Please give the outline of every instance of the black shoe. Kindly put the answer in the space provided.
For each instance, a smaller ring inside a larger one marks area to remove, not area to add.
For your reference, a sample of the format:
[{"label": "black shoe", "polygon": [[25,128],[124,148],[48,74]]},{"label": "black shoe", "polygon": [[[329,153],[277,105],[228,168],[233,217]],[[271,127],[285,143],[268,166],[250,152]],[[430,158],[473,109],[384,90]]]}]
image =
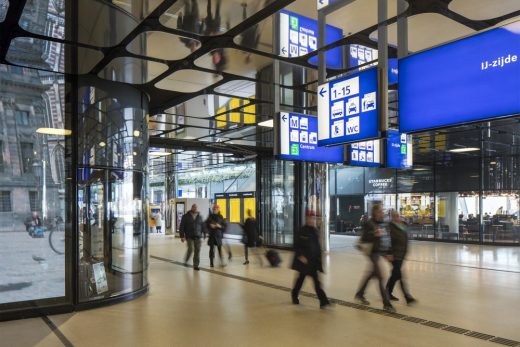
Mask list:
[{"label": "black shoe", "polygon": [[396,311],[394,307],[390,304],[385,304],[383,308],[383,310],[388,312],[391,313],[396,313]]},{"label": "black shoe", "polygon": [[248,265],[250,263],[247,259],[243,264],[244,265]]},{"label": "black shoe", "polygon": [[232,255],[231,252],[228,256],[228,260],[231,260],[232,259]]},{"label": "black shoe", "polygon": [[390,300],[393,301],[399,301],[399,298],[396,297],[389,293],[388,295]]},{"label": "black shoe", "polygon": [[355,300],[364,305],[370,305],[370,303],[364,296],[360,295],[356,295],[355,298]]},{"label": "black shoe", "polygon": [[210,267],[213,268],[214,266],[214,264],[212,263],[210,263]]},{"label": "black shoe", "polygon": [[200,268],[198,267],[194,267],[195,272],[196,271],[200,271]]},{"label": "black shoe", "polygon": [[298,297],[296,297],[292,296],[292,302],[294,305],[298,305],[300,302]]},{"label": "black shoe", "polygon": [[406,297],[406,301],[408,305],[413,305],[417,303],[417,300],[415,298],[411,297]]},{"label": "black shoe", "polygon": [[328,300],[320,303],[320,308],[323,309],[324,309],[331,305],[331,304]]}]

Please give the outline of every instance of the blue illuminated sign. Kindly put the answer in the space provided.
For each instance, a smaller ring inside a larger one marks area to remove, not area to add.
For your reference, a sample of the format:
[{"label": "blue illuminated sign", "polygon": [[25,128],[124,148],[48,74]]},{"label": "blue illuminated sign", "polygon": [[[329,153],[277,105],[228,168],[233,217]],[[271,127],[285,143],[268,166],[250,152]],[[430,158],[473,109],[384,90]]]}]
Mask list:
[{"label": "blue illuminated sign", "polygon": [[399,124],[401,132],[411,132],[513,115],[520,114],[520,22],[516,22],[494,29],[420,53],[399,60]]},{"label": "blue illuminated sign", "polygon": [[349,145],[349,158],[348,163],[349,165],[364,166],[370,166],[377,167],[381,166],[380,140],[370,140],[361,142],[353,143]]},{"label": "blue illuminated sign", "polygon": [[283,159],[316,162],[343,163],[344,159],[344,153],[343,146],[332,147],[328,148],[322,148],[318,147],[318,123],[317,118],[313,116],[291,113],[281,112],[278,121],[279,127],[279,157]]},{"label": "blue illuminated sign", "polygon": [[[317,50],[318,46],[318,24],[316,20],[287,11],[279,11],[280,21],[280,50],[279,55],[285,57],[297,57],[306,55],[311,52]],[[342,51],[341,47],[337,47],[326,52],[326,62],[328,67],[338,69],[342,68]],[[342,29],[328,25],[326,26],[325,41],[326,45],[330,44],[339,40],[343,37]],[[309,59],[309,63],[317,66],[318,56]]]},{"label": "blue illuminated sign", "polygon": [[[358,66],[374,61],[374,63],[365,66],[360,68],[360,70],[369,68],[378,64],[376,61],[378,58],[378,50],[368,47],[362,45],[354,44],[349,45],[348,67],[354,67]],[[390,58],[388,61],[388,84],[390,85],[398,83],[398,61],[394,58]]]},{"label": "blue illuminated sign", "polygon": [[360,141],[379,137],[378,96],[378,71],[376,67],[345,77],[329,82],[318,87],[318,106],[319,132],[318,142],[320,146]]},{"label": "blue illuminated sign", "polygon": [[412,139],[411,135],[406,134],[402,134],[395,130],[389,130],[386,141],[387,144],[386,149],[386,167],[390,168],[403,169],[410,169],[413,165],[413,146]]}]

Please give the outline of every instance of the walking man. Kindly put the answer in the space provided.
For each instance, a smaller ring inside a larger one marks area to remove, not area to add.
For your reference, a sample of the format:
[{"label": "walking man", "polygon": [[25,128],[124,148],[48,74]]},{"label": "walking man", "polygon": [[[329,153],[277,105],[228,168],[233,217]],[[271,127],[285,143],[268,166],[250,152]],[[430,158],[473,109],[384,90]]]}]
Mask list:
[{"label": "walking man", "polygon": [[221,265],[224,266],[223,258],[222,253],[222,245],[223,233],[225,229],[226,225],[226,221],[220,213],[220,210],[218,204],[213,205],[212,213],[207,217],[206,224],[209,235],[208,244],[210,248],[209,252],[210,262],[210,266],[214,267],[215,247],[216,245],[218,252],[219,256]]},{"label": "walking man", "polygon": [[318,275],[318,271],[323,273],[321,248],[319,240],[319,232],[316,227],[315,211],[306,211],[306,221],[294,243],[294,257],[292,269],[298,271],[299,275],[296,280],[291,293],[293,304],[299,304],[299,300],[298,296],[306,276],[310,276],[313,280],[316,293],[320,302],[320,308],[324,308],[331,304],[321,286]]},{"label": "walking man", "polygon": [[390,300],[395,301],[400,300],[392,294],[395,285],[397,281],[400,281],[401,289],[408,305],[416,302],[409,292],[406,284],[402,276],[401,268],[408,249],[408,237],[405,225],[401,222],[400,217],[397,211],[393,210],[391,216],[392,216],[392,220],[389,225],[390,229],[391,243],[391,261],[393,266],[391,276],[388,281],[386,287]]},{"label": "walking man", "polygon": [[372,278],[376,278],[379,286],[380,292],[384,305],[384,310],[391,312],[396,312],[390,301],[387,292],[384,286],[380,264],[380,253],[383,251],[381,245],[381,238],[384,233],[383,225],[384,219],[384,212],[380,204],[375,204],[372,208],[372,216],[363,226],[363,233],[361,237],[362,243],[371,243],[371,249],[368,255],[371,266],[370,270],[361,281],[361,284],[355,296],[356,300],[365,305],[369,305],[370,304],[364,295],[367,285]]},{"label": "walking man", "polygon": [[197,205],[193,204],[190,211],[188,212],[182,217],[179,230],[180,230],[180,236],[182,242],[187,241],[188,248],[185,257],[184,262],[186,266],[193,252],[193,266],[194,270],[199,271],[200,255],[201,244],[202,228],[203,222],[199,212],[197,210]]}]

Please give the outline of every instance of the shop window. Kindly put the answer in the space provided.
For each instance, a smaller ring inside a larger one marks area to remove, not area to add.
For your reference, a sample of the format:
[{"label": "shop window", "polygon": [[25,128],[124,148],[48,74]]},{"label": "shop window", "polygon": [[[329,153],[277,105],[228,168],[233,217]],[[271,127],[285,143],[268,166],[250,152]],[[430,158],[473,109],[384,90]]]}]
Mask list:
[{"label": "shop window", "polygon": [[434,238],[434,199],[433,194],[427,193],[411,193],[407,194],[398,194],[398,211],[401,218],[408,226],[408,230],[410,238],[423,239],[430,239]]},{"label": "shop window", "polygon": [[17,125],[28,126],[29,124],[29,112],[25,111],[16,111],[15,113],[16,123]]},{"label": "shop window", "polygon": [[447,192],[443,193],[437,193],[436,198],[436,238],[445,240],[478,241],[480,238],[480,233],[479,196],[478,192]]},{"label": "shop window", "polygon": [[520,206],[520,196],[518,192],[484,192],[482,197],[483,211],[483,242],[497,242],[518,243],[520,239],[519,210]]},{"label": "shop window", "polygon": [[0,212],[12,212],[11,197],[11,192],[9,191],[0,191]]}]

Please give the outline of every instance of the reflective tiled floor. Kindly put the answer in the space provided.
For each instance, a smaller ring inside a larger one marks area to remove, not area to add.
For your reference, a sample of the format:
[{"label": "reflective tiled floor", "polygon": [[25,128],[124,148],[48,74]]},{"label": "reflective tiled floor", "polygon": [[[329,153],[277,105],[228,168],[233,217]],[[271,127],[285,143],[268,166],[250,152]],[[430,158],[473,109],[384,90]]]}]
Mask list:
[{"label": "reflective tiled floor", "polygon": [[[49,317],[69,342],[76,346],[343,346],[500,346],[496,343],[467,336],[471,331],[520,341],[517,295],[520,284],[520,265],[518,261],[519,248],[501,248],[418,242],[412,243],[408,262],[405,267],[413,294],[420,300],[418,305],[410,308],[401,302],[395,305],[398,313],[468,330],[464,335],[346,306],[351,301],[359,280],[365,268],[365,259],[353,247],[354,239],[342,236],[333,237],[331,254],[327,257],[326,275],[322,278],[329,297],[344,301],[327,310],[319,310],[317,299],[302,297],[300,306],[292,306],[286,289],[292,285],[294,275],[289,267],[291,252],[282,252],[283,262],[280,268],[261,267],[254,259],[249,266],[242,265],[243,250],[239,244],[233,244],[234,259],[224,268],[216,268],[215,272],[203,271],[197,272],[179,265],[186,246],[170,236],[153,236],[150,241],[150,276],[151,288],[149,294],[133,301],[104,308]],[[63,344],[41,318],[0,323],[0,346],[59,346]],[[367,297],[375,308],[382,308],[374,283],[369,286]],[[207,246],[203,246],[201,266],[208,268]],[[312,292],[311,282],[304,285],[304,291]],[[249,278],[260,282],[247,282]],[[267,284],[279,285],[273,288]]]}]

